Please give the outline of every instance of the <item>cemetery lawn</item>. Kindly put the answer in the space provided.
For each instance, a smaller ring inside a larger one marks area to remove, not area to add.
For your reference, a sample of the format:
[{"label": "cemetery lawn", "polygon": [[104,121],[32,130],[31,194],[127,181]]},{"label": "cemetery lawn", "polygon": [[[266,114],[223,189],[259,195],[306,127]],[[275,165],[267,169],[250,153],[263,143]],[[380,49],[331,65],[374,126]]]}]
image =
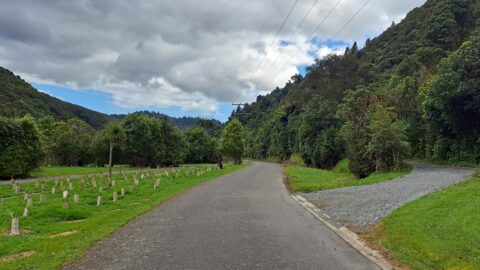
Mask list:
[{"label": "cemetery lawn", "polygon": [[384,250],[395,257],[399,261],[407,265],[412,269],[480,269],[480,174],[468,181],[450,187],[407,204],[393,212],[364,237],[376,247]]},{"label": "cemetery lawn", "polygon": [[322,190],[346,187],[368,185],[390,180],[403,176],[411,172],[412,168],[405,165],[405,168],[397,172],[376,172],[364,179],[356,179],[354,175],[348,170],[348,160],[343,160],[338,163],[334,169],[330,170],[324,170],[295,165],[289,165],[287,169],[287,181],[292,192],[312,192]]},{"label": "cemetery lawn", "polygon": [[[64,264],[72,261],[84,254],[89,247],[118,229],[131,220],[170,198],[196,185],[243,168],[248,165],[228,165],[222,170],[213,170],[217,166],[209,165],[197,165],[184,167],[169,169],[168,176],[163,169],[144,172],[113,175],[115,186],[109,186],[106,177],[95,177],[94,182],[91,177],[86,177],[82,184],[81,179],[71,180],[74,189],[69,190],[70,186],[68,180],[64,179],[57,182],[51,180],[45,183],[43,187],[41,182],[20,184],[21,193],[17,194],[13,192],[11,185],[0,185],[0,193],[3,197],[3,202],[0,206],[0,269],[58,269]],[[23,192],[28,192],[33,200],[33,206],[29,208],[29,217],[20,217],[20,224],[21,236],[9,236],[11,217],[12,212],[22,215],[25,204]],[[62,190],[68,190],[68,210],[62,207]],[[79,204],[73,201],[73,194],[77,194],[81,197]],[[41,191],[46,197],[46,201],[42,204],[39,200]],[[96,206],[97,198],[100,194],[103,200],[101,206]],[[113,202],[113,192],[118,192],[118,201]],[[122,198],[120,189],[125,187],[126,195]],[[160,177],[160,183],[157,189],[152,188]],[[134,177],[139,180],[139,186],[135,185]],[[55,195],[51,193],[52,187],[56,188]],[[142,173],[145,173],[145,178],[140,181]],[[164,172],[159,178],[158,172]]]},{"label": "cemetery lawn", "polygon": [[[41,167],[31,172],[31,177],[39,178],[44,177],[66,176],[77,175],[93,174],[100,173],[104,173],[108,172],[108,167]],[[114,166],[111,171],[125,171],[139,169],[134,167],[124,166]]]}]

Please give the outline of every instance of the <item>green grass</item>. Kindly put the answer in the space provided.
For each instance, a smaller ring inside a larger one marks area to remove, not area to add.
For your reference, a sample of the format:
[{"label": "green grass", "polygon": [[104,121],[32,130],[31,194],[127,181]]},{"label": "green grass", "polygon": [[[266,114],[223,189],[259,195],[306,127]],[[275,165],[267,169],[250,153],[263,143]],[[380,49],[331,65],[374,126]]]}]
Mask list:
[{"label": "green grass", "polygon": [[356,179],[352,173],[348,169],[348,160],[341,160],[333,170],[324,170],[304,167],[302,166],[288,166],[287,172],[288,180],[290,187],[293,192],[311,192],[321,190],[330,189],[353,186],[369,185],[389,180],[403,176],[407,174],[412,170],[409,166],[401,171],[395,172],[377,172],[364,179]]},{"label": "green grass", "polygon": [[[108,167],[41,167],[31,172],[31,177],[48,177],[63,176],[80,175],[89,174],[104,173],[108,172]],[[137,169],[139,168],[135,168],[126,166],[114,166],[111,171],[124,171]]]},{"label": "green grass", "polygon": [[[137,216],[166,200],[194,186],[220,176],[242,168],[247,165],[229,165],[223,170],[215,170],[207,171],[208,165],[197,165],[198,171],[206,172],[198,177],[196,173],[186,175],[185,171],[189,171],[194,167],[183,167],[178,176],[171,170],[168,176],[164,175],[157,176],[158,171],[143,172],[146,176],[131,192],[130,188],[134,185],[134,173],[126,174],[127,180],[121,175],[113,175],[116,182],[115,187],[108,186],[106,178],[95,177],[97,188],[92,187],[92,177],[86,178],[82,186],[81,180],[71,180],[75,189],[69,192],[68,198],[70,209],[62,209],[62,191],[68,187],[67,180],[59,181],[46,181],[43,192],[41,183],[38,188],[35,183],[20,184],[22,192],[28,191],[33,199],[33,207],[30,207],[30,216],[20,218],[20,228],[29,231],[20,236],[14,237],[6,235],[10,227],[10,212],[22,213],[25,203],[22,194],[13,194],[11,185],[0,185],[0,194],[4,197],[4,201],[0,208],[0,269],[57,269],[63,264],[79,257],[94,243],[104,238]],[[30,251],[36,252],[33,256],[14,260],[9,262],[3,260],[9,256]],[[49,236],[76,230],[81,232],[72,235],[55,238]],[[99,194],[103,196],[104,203],[100,206],[96,206],[96,199]],[[42,191],[47,197],[45,204],[40,204],[39,197]],[[72,198],[75,193],[80,194],[80,203],[75,204]],[[113,191],[119,192],[118,201],[112,202]],[[161,180],[159,188],[153,189],[154,183],[159,176]],[[125,197],[120,196],[121,187],[126,187],[127,193]],[[54,196],[50,191],[55,186],[57,191]],[[98,187],[104,187],[103,192],[99,193]],[[140,179],[142,173],[137,173],[136,178]]]},{"label": "green grass", "polygon": [[395,211],[387,217],[366,238],[374,244],[385,248],[389,253],[393,254],[396,259],[414,269],[480,269],[480,177],[478,176],[466,182],[450,187],[407,204]]}]

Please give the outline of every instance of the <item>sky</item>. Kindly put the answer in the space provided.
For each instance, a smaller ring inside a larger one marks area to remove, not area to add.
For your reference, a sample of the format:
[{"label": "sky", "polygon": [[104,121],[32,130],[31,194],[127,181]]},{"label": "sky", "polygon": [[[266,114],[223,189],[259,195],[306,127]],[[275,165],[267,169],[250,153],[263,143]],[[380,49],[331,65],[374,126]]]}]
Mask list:
[{"label": "sky", "polygon": [[341,53],[356,40],[361,46],[367,38],[375,37],[389,27],[393,21],[398,23],[412,9],[423,4],[425,0],[344,0],[156,0],[79,0],[75,1],[53,0],[3,0],[0,12],[0,65],[19,75],[41,91],[66,101],[105,113],[126,113],[144,109],[162,112],[174,116],[196,116],[226,120],[233,109],[232,103],[253,102],[259,94],[267,94],[276,87],[281,87],[296,73],[302,74],[314,60],[335,53]]}]

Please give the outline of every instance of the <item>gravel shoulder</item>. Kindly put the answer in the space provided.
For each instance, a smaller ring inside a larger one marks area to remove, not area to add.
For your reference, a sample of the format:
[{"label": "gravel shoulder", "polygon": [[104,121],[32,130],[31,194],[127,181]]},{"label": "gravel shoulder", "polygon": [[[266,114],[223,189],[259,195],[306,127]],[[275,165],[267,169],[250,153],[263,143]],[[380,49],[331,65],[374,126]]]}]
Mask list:
[{"label": "gravel shoulder", "polygon": [[324,211],[338,222],[358,230],[363,230],[377,223],[381,219],[391,213],[396,209],[409,202],[441,189],[464,181],[474,174],[474,169],[468,168],[457,168],[437,165],[413,163],[409,163],[413,168],[412,173],[397,179],[367,186],[351,187],[300,194],[306,199]]}]

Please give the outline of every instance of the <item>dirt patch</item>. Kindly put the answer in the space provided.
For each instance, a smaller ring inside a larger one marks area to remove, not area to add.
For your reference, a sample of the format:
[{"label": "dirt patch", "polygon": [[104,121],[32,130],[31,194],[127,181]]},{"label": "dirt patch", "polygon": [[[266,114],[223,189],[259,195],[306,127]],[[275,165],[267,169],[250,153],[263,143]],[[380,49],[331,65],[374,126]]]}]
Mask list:
[{"label": "dirt patch", "polygon": [[83,222],[85,220],[83,219],[79,219],[77,220],[65,221],[64,223],[72,224],[77,223]]},{"label": "dirt patch", "polygon": [[24,258],[29,257],[30,257],[36,254],[36,252],[34,251],[26,251],[28,252],[23,252],[15,254],[5,256],[0,258],[0,263],[7,263],[15,260]]},{"label": "dirt patch", "polygon": [[61,233],[53,235],[51,235],[47,238],[53,238],[64,237],[80,233],[80,231],[78,230],[71,230],[73,231],[68,231]]}]

